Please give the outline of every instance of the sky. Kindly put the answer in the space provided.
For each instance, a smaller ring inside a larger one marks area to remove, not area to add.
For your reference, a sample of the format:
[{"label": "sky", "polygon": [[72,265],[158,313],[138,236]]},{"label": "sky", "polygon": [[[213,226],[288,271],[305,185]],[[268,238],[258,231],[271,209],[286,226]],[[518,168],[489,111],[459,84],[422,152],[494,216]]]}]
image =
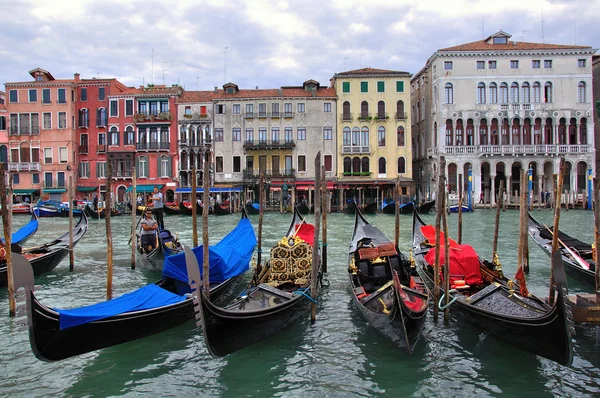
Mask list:
[{"label": "sky", "polygon": [[31,80],[28,71],[37,67],[47,70],[56,78],[72,78],[74,73],[80,73],[82,78],[115,77],[128,86],[147,84],[179,84],[188,90],[210,90],[227,82],[234,82],[241,88],[277,88],[283,86],[299,86],[308,79],[315,79],[325,86],[335,73],[367,67],[417,73],[437,49],[480,40],[502,29],[513,35],[512,40],[545,43],[586,45],[600,49],[600,0],[420,0],[292,0],[288,1],[266,0],[172,0],[168,1],[108,0],[0,0],[0,13],[3,17],[0,26],[0,83]]}]

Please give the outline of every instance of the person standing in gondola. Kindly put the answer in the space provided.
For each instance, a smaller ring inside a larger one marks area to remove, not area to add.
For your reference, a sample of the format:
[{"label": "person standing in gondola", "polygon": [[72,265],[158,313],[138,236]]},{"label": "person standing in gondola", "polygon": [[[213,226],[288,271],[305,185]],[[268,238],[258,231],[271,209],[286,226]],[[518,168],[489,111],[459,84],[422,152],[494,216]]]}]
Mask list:
[{"label": "person standing in gondola", "polygon": [[151,199],[153,201],[154,213],[159,230],[164,230],[163,211],[163,197],[161,192],[159,191],[157,185],[154,188],[154,193]]},{"label": "person standing in gondola", "polygon": [[154,249],[156,242],[156,234],[158,229],[158,225],[156,221],[152,217],[152,209],[146,209],[144,216],[141,222],[140,229],[140,236],[141,249],[147,253],[148,253]]}]

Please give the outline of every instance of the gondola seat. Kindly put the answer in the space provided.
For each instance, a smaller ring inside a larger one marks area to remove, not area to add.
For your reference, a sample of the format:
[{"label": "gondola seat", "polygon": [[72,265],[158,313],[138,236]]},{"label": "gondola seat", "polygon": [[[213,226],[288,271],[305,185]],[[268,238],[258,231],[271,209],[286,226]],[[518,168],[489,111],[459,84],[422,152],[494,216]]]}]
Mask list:
[{"label": "gondola seat", "polygon": [[364,260],[360,260],[358,264],[358,273],[360,277],[361,283],[367,293],[370,293],[376,290],[387,281],[392,279],[390,268],[386,262],[376,262]]}]

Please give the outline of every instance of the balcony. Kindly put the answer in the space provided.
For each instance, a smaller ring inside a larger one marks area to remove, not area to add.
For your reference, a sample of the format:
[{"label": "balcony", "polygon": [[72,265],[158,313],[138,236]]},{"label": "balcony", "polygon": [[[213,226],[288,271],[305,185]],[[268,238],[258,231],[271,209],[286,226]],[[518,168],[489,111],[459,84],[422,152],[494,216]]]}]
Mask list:
[{"label": "balcony", "polygon": [[396,120],[402,120],[406,119],[406,113],[404,112],[396,112],[395,115]]},{"label": "balcony", "polygon": [[387,114],[388,113],[378,113],[375,115],[375,119],[379,121],[384,121],[390,118],[389,117]]},{"label": "balcony", "polygon": [[195,121],[199,121],[206,120],[212,118],[212,112],[199,113],[195,112],[197,113],[186,114],[182,114],[183,120]]},{"label": "balcony", "polygon": [[[287,170],[263,170],[265,178],[295,178],[295,169],[289,169]],[[258,180],[260,176],[260,171],[251,169],[243,169],[243,180]]]},{"label": "balcony", "polygon": [[61,179],[57,180],[44,180],[43,183],[43,188],[48,189],[62,189],[67,188],[65,180],[59,180]]},{"label": "balcony", "polygon": [[342,146],[342,154],[370,154],[370,146],[368,145],[364,146],[360,146],[356,145],[358,146]]},{"label": "balcony", "polygon": [[89,151],[88,145],[80,145],[79,148],[79,154],[88,154],[88,149]]},{"label": "balcony", "polygon": [[113,177],[116,178],[132,178],[132,170],[113,170]]},{"label": "balcony", "polygon": [[212,140],[209,139],[205,141],[201,139],[196,139],[198,140],[180,140],[179,139],[178,144],[180,148],[187,147],[193,148],[194,147],[200,147],[209,146],[212,144]]},{"label": "balcony", "polygon": [[161,112],[156,114],[152,114],[136,113],[134,116],[134,120],[136,124],[170,124],[171,120],[173,119],[173,115],[169,111],[165,112]]},{"label": "balcony", "polygon": [[485,156],[508,156],[523,155],[537,156],[560,155],[570,155],[587,154],[593,151],[590,145],[482,145],[480,146],[447,146],[439,148],[430,148],[426,151],[428,157],[440,155],[450,155]]},{"label": "balcony", "polygon": [[8,170],[11,171],[21,172],[22,171],[41,171],[41,164],[38,162],[30,163],[32,162],[24,162],[22,163],[8,163]]},{"label": "balcony", "polygon": [[97,147],[97,153],[105,153],[106,151],[106,145],[104,144],[99,144]]},{"label": "balcony", "polygon": [[371,175],[371,172],[343,172],[343,176],[348,177],[367,177]]},{"label": "balcony", "polygon": [[362,113],[362,112],[357,116],[358,120],[363,121],[371,120],[372,118],[369,113]]},{"label": "balcony", "polygon": [[136,143],[136,149],[139,150],[169,150],[170,148],[170,143],[168,142],[152,142],[148,143]]},{"label": "balcony", "polygon": [[20,130],[16,128],[10,128],[9,133],[9,135],[15,136],[20,135],[39,135],[40,131],[39,126],[32,126],[30,131],[29,127],[20,129]]},{"label": "balcony", "polygon": [[288,139],[286,140],[246,140],[243,145],[244,149],[251,150],[279,149],[293,149],[295,146],[295,141]]},{"label": "balcony", "polygon": [[353,120],[352,115],[351,113],[342,113],[341,118],[342,121],[351,121]]}]

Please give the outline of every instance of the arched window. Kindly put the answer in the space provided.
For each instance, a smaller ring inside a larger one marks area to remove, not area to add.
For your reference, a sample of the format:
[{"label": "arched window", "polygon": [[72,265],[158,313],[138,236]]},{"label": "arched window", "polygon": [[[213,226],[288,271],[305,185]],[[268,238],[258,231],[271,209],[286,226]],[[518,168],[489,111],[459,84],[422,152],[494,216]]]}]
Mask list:
[{"label": "arched window", "polygon": [[363,157],[361,161],[361,172],[366,173],[370,172],[370,161],[368,157]]},{"label": "arched window", "polygon": [[88,109],[80,109],[79,114],[79,127],[89,127],[89,114]]},{"label": "arched window", "polygon": [[448,119],[446,123],[446,146],[452,146],[453,144],[453,131],[452,120]]},{"label": "arched window", "polygon": [[369,146],[369,128],[365,126],[361,128],[361,145],[364,146]]},{"label": "arched window", "polygon": [[477,100],[478,104],[485,104],[486,102],[486,88],[484,83],[480,82],[478,85],[477,90]]},{"label": "arched window", "polygon": [[385,146],[386,144],[385,131],[385,127],[381,126],[378,129],[378,146]]},{"label": "arched window", "polygon": [[541,86],[539,82],[534,82],[533,87],[533,103],[540,103],[541,93]]},{"label": "arched window", "polygon": [[466,129],[466,145],[469,146],[473,146],[474,144],[473,129],[474,131],[473,121],[472,119],[468,119]]},{"label": "arched window", "polygon": [[127,126],[125,131],[124,134],[124,145],[134,145],[134,131],[132,126]]},{"label": "arched window", "polygon": [[404,103],[402,100],[398,100],[400,101],[397,101],[396,110],[396,118],[399,119],[403,119],[405,118]]},{"label": "arched window", "polygon": [[445,86],[445,104],[453,104],[453,87],[451,83],[447,83]]},{"label": "arched window", "polygon": [[379,119],[385,119],[385,111],[386,113],[385,106],[385,102],[383,101],[379,101],[377,107],[378,105],[378,115],[377,115]]},{"label": "arched window", "polygon": [[169,156],[163,155],[164,156],[160,156],[158,163],[159,171],[159,177],[171,177],[171,160]]},{"label": "arched window", "polygon": [[6,120],[5,116],[0,116],[0,130],[6,130]]},{"label": "arched window", "polygon": [[0,163],[4,163],[6,167],[6,163],[8,162],[8,155],[7,146],[5,145],[0,145]]},{"label": "arched window", "polygon": [[508,102],[508,87],[507,83],[502,83],[500,86],[500,103],[505,104],[509,103]]},{"label": "arched window", "polygon": [[582,81],[581,80],[578,84],[578,94],[577,99],[578,97],[578,103],[585,103],[586,101],[586,83]]},{"label": "arched window", "polygon": [[381,174],[386,174],[386,160],[384,157],[380,157],[378,161],[378,173]]},{"label": "arched window", "polygon": [[148,178],[148,161],[146,157],[145,156],[141,156],[138,158],[137,167],[138,165],[137,170],[138,177],[143,178]]},{"label": "arched window", "polygon": [[404,157],[399,157],[398,159],[397,166],[397,170],[398,174],[402,174],[406,173],[406,162]]},{"label": "arched window", "polygon": [[494,104],[498,103],[498,93],[497,84],[495,83],[490,83],[489,88],[489,102],[490,104]]},{"label": "arched window", "polygon": [[354,173],[358,173],[360,172],[361,162],[359,157],[354,157],[352,160],[352,172]]},{"label": "arched window", "polygon": [[114,126],[110,128],[109,140],[108,144],[111,145],[119,145],[119,135],[118,128],[115,126]]},{"label": "arched window", "polygon": [[350,127],[344,127],[343,130],[343,146],[351,146],[351,131]]},{"label": "arched window", "polygon": [[180,133],[179,140],[184,142],[187,141],[187,130],[186,126],[182,125],[180,127]]},{"label": "arched window", "polygon": [[350,157],[345,157],[343,161],[343,172],[346,173],[351,173],[352,169],[352,162]]},{"label": "arched window", "polygon": [[531,102],[530,99],[530,86],[528,82],[524,82],[522,85],[522,102],[527,104]]},{"label": "arched window", "polygon": [[397,146],[404,146],[405,144],[405,132],[404,127],[400,126],[397,129]]},{"label": "arched window", "polygon": [[352,145],[355,146],[359,146],[360,144],[360,131],[358,127],[354,127],[352,130]]},{"label": "arched window", "polygon": [[368,116],[369,111],[368,108],[369,108],[368,103],[367,101],[362,101],[361,104],[361,113],[360,117],[363,118],[367,118]]},{"label": "arched window", "polygon": [[518,103],[519,101],[519,87],[518,83],[514,82],[511,85],[511,102],[514,103]]},{"label": "arched window", "polygon": [[342,116],[343,120],[351,120],[350,107],[350,103],[349,101],[345,101],[343,104],[343,114]]},{"label": "arched window", "polygon": [[587,145],[587,120],[586,118],[582,118],[580,122],[580,141],[579,139],[580,144],[585,145]]},{"label": "arched window", "polygon": [[106,109],[104,108],[100,108],[97,111],[96,127],[106,126],[107,121],[106,116]]},{"label": "arched window", "polygon": [[480,145],[488,145],[487,126],[487,120],[483,118],[480,122]]},{"label": "arched window", "polygon": [[552,97],[553,93],[552,92],[552,83],[550,82],[546,82],[544,88],[544,102],[547,103],[551,103],[553,102]]},{"label": "arched window", "polygon": [[456,123],[455,136],[455,145],[460,146],[464,145],[463,134],[463,123],[462,119],[458,119]]},{"label": "arched window", "polygon": [[179,166],[180,170],[189,170],[189,166],[188,161],[189,163],[189,157],[187,152],[186,151],[182,151],[180,155],[180,162]]}]

